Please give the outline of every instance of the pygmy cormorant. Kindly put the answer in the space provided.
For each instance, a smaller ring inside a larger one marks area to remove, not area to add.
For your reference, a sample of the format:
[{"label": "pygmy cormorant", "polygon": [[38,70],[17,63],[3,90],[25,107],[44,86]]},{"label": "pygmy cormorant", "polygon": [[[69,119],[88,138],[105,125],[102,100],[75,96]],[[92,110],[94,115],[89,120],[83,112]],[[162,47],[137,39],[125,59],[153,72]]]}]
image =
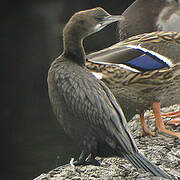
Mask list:
[{"label": "pygmy cormorant", "polygon": [[137,168],[142,168],[145,170],[150,172],[156,176],[164,177],[170,179],[170,177],[140,154],[128,129],[126,120],[122,111],[116,100],[110,90],[106,87],[104,83],[99,80],[93,75],[90,72],[85,66],[85,54],[82,42],[85,37],[100,30],[109,24],[118,20],[122,19],[122,16],[112,16],[101,8],[95,8],[74,14],[65,27],[63,32],[64,50],[62,54],[52,63],[48,73],[48,84],[50,100],[55,114],[62,127],[64,128],[65,132],[73,138],[78,144],[82,148],[82,152],[78,160],[74,164],[76,165],[92,163],[99,164],[95,159],[96,156],[120,156],[122,155],[126,158]]}]

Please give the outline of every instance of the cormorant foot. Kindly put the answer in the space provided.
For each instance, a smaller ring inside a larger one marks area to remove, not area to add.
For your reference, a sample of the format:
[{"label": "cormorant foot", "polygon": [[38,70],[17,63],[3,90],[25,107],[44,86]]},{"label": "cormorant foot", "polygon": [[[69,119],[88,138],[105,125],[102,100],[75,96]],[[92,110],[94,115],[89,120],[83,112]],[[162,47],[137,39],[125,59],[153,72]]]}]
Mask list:
[{"label": "cormorant foot", "polygon": [[74,166],[87,165],[86,163],[87,162],[81,159],[80,160],[74,161],[73,164]]},{"label": "cormorant foot", "polygon": [[74,166],[87,165],[101,166],[100,165],[100,164],[96,159],[93,159],[85,161],[79,160],[78,160],[74,162],[73,163]]},{"label": "cormorant foot", "polygon": [[90,155],[89,155],[86,161],[89,165],[100,166],[102,164],[98,163],[100,162],[96,160],[94,156]]},{"label": "cormorant foot", "polygon": [[95,158],[95,157],[90,154],[85,161],[84,158],[81,158],[76,161],[71,160],[73,161],[69,161],[71,162],[69,163],[73,166],[85,165],[89,165],[100,166],[100,164]]}]

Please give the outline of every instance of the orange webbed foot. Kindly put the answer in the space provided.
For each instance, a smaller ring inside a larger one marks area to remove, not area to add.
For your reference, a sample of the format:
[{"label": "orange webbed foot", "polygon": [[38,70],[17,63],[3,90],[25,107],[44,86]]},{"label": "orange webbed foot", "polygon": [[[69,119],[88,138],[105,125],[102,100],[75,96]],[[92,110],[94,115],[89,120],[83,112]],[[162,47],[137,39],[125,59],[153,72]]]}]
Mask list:
[{"label": "orange webbed foot", "polygon": [[141,112],[140,115],[140,119],[142,130],[142,136],[145,136],[150,135],[151,136],[155,136],[155,132],[152,131],[148,128],[146,123],[145,120],[144,116],[144,112]]},{"label": "orange webbed foot", "polygon": [[153,110],[156,122],[156,129],[159,133],[163,133],[174,136],[180,138],[180,133],[177,133],[169,130],[165,128],[165,126],[162,118],[160,112],[160,104],[157,102],[153,102],[152,106],[153,108]]},{"label": "orange webbed foot", "polygon": [[174,119],[167,122],[166,124],[171,125],[179,126],[180,124],[180,118],[178,119]]},{"label": "orange webbed foot", "polygon": [[[161,113],[161,117],[164,116],[162,117],[172,118],[170,119],[179,118],[177,119],[168,121],[166,124],[173,125],[177,126],[180,125],[180,111],[176,111],[176,112],[165,113]],[[151,118],[155,118],[153,114],[152,116],[149,117]]]},{"label": "orange webbed foot", "polygon": [[170,117],[171,118],[175,118],[180,117],[180,110],[178,111],[167,113],[162,113],[161,116]]}]

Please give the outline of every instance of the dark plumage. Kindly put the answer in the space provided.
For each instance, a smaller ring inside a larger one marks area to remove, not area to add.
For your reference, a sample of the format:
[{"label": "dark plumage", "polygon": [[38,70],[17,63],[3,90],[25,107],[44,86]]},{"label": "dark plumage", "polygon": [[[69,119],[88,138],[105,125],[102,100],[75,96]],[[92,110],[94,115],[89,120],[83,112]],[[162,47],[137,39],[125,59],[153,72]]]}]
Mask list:
[{"label": "dark plumage", "polygon": [[118,36],[120,40],[124,40],[132,36],[144,33],[147,33],[155,31],[173,31],[180,32],[180,1],[178,0],[136,0],[133,4],[126,9],[123,14],[126,20],[124,21],[120,21],[118,25]]},{"label": "dark plumage", "polygon": [[137,168],[141,168],[152,173],[152,174],[170,179],[170,177],[140,154],[128,129],[126,120],[121,109],[113,95],[107,87],[99,80],[89,72],[85,66],[85,55],[82,42],[85,37],[101,29],[112,22],[119,20],[121,16],[111,16],[101,8],[96,8],[76,13],[70,20],[64,28],[64,51],[52,64],[48,73],[48,79],[49,95],[53,110],[58,120],[65,131],[69,135],[74,139],[82,149],[82,152],[79,158],[75,163],[75,165],[92,163],[98,164],[94,157],[99,156],[120,156],[122,155],[126,158]]}]

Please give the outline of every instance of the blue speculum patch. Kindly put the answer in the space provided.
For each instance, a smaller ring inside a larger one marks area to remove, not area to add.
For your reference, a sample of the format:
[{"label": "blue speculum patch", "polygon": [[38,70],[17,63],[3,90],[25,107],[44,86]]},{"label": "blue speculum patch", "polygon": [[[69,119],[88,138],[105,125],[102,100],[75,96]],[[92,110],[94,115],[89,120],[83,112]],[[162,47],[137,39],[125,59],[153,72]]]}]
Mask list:
[{"label": "blue speculum patch", "polygon": [[123,63],[134,68],[137,68],[138,70],[145,71],[151,70],[160,69],[164,67],[169,67],[166,63],[158,58],[151,55],[151,56],[145,54],[143,55],[142,55],[131,60],[125,63]]}]

